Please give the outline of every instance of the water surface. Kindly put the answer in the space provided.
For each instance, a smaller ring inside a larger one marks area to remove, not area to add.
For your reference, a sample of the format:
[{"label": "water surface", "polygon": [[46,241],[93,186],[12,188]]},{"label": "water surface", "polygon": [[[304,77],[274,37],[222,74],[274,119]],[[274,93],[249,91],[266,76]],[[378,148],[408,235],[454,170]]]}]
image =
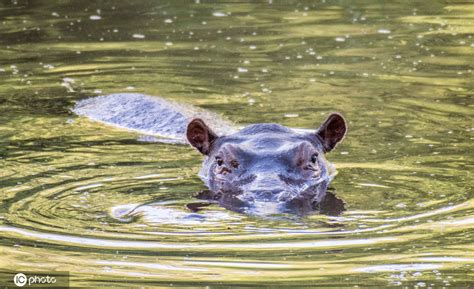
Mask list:
[{"label": "water surface", "polygon": [[[123,286],[228,286],[233,285],[365,287],[369,286],[472,287],[474,252],[474,201],[472,191],[473,125],[474,5],[466,1],[333,1],[244,4],[189,4],[158,1],[13,1],[0,3],[0,237],[0,265],[1,273],[23,271],[69,271],[72,285],[90,287],[106,285]],[[296,128],[316,129],[331,111],[341,111],[349,121],[349,134],[341,145],[327,156],[339,170],[332,187],[345,202],[347,211],[337,218],[323,215],[262,217],[242,215],[213,205],[193,214],[185,205],[196,201],[192,195],[205,188],[197,176],[202,156],[187,146],[149,142],[143,136],[80,118],[69,112],[75,101],[91,96],[120,92],[135,92],[156,95],[212,111],[240,125],[272,121]]]}]

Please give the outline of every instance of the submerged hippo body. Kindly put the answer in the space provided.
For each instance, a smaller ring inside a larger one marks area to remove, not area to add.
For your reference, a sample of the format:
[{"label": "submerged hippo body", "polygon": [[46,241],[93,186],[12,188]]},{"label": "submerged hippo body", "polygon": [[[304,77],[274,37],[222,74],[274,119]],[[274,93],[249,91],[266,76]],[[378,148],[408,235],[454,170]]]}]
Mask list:
[{"label": "submerged hippo body", "polygon": [[225,131],[230,132],[236,131],[234,125],[230,122],[223,119],[214,113],[164,99],[160,97],[144,95],[137,93],[118,93],[116,94],[104,95],[81,100],[75,106],[72,110],[76,114],[88,117],[90,119],[118,127],[148,135],[152,135],[158,137],[160,142],[169,142],[181,144],[187,143],[185,136],[187,126],[190,120],[196,117],[201,118],[213,124],[216,130],[220,133]]},{"label": "submerged hippo body", "polygon": [[[184,138],[205,157],[199,176],[210,190],[208,196],[222,206],[235,211],[250,213],[284,213],[288,212],[307,213],[332,200],[326,192],[329,184],[335,175],[335,168],[325,159],[325,154],[333,149],[343,138],[347,130],[345,119],[339,114],[333,112],[316,131],[297,132],[292,129],[273,123],[254,124],[237,130],[224,121],[216,121],[217,116],[207,112],[191,113],[192,108],[169,102],[163,99],[139,94],[113,94],[79,101],[73,111],[77,113],[99,121],[145,133],[174,138],[179,141]],[[218,123],[215,127],[220,131],[228,131],[228,135],[219,135],[205,123],[202,116],[213,124]]]}]

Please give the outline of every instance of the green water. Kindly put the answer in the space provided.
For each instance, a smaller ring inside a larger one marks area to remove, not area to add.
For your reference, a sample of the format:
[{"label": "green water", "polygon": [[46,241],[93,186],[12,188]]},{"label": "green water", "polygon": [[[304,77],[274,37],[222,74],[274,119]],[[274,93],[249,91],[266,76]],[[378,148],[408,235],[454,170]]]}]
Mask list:
[{"label": "green water", "polygon": [[[346,287],[474,287],[474,202],[472,188],[473,130],[474,3],[467,1],[332,1],[244,4],[186,4],[180,1],[17,1],[0,2],[0,247],[0,275],[24,271],[69,271],[72,286],[92,287],[103,286],[263,286]],[[77,99],[117,92],[139,92],[163,97],[216,112],[239,125],[273,121],[297,128],[316,128],[332,110],[341,112],[349,120],[349,133],[342,144],[327,156],[340,172],[332,185],[348,210],[337,218],[316,214],[301,218],[292,216],[273,218],[241,215],[213,205],[194,215],[184,205],[194,201],[193,194],[205,188],[197,175],[202,157],[190,147],[141,141],[141,136],[77,117],[69,111]],[[123,213],[138,206],[132,217]]]}]

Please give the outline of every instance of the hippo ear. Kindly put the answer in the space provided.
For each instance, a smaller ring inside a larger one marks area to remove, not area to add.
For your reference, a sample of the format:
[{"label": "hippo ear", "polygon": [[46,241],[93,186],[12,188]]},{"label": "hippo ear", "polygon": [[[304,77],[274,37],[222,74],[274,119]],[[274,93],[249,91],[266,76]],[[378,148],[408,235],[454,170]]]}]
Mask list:
[{"label": "hippo ear", "polygon": [[207,155],[210,153],[210,148],[211,144],[218,136],[205,124],[203,120],[196,118],[191,121],[188,125],[186,135],[188,140],[190,144],[202,153],[202,154]]},{"label": "hippo ear", "polygon": [[342,115],[336,113],[332,113],[320,127],[316,133],[322,141],[323,146],[324,148],[324,152],[329,152],[343,139],[345,134],[346,134],[347,128],[345,120]]}]

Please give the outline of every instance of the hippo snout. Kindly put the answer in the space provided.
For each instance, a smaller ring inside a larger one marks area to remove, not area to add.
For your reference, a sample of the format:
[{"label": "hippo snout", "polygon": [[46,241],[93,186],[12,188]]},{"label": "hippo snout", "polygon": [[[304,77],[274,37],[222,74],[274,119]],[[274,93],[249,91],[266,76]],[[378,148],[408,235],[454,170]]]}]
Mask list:
[{"label": "hippo snout", "polygon": [[278,196],[284,191],[281,189],[274,189],[270,190],[252,190],[251,189],[250,194],[254,196],[255,199],[262,201],[276,201],[278,200]]}]

